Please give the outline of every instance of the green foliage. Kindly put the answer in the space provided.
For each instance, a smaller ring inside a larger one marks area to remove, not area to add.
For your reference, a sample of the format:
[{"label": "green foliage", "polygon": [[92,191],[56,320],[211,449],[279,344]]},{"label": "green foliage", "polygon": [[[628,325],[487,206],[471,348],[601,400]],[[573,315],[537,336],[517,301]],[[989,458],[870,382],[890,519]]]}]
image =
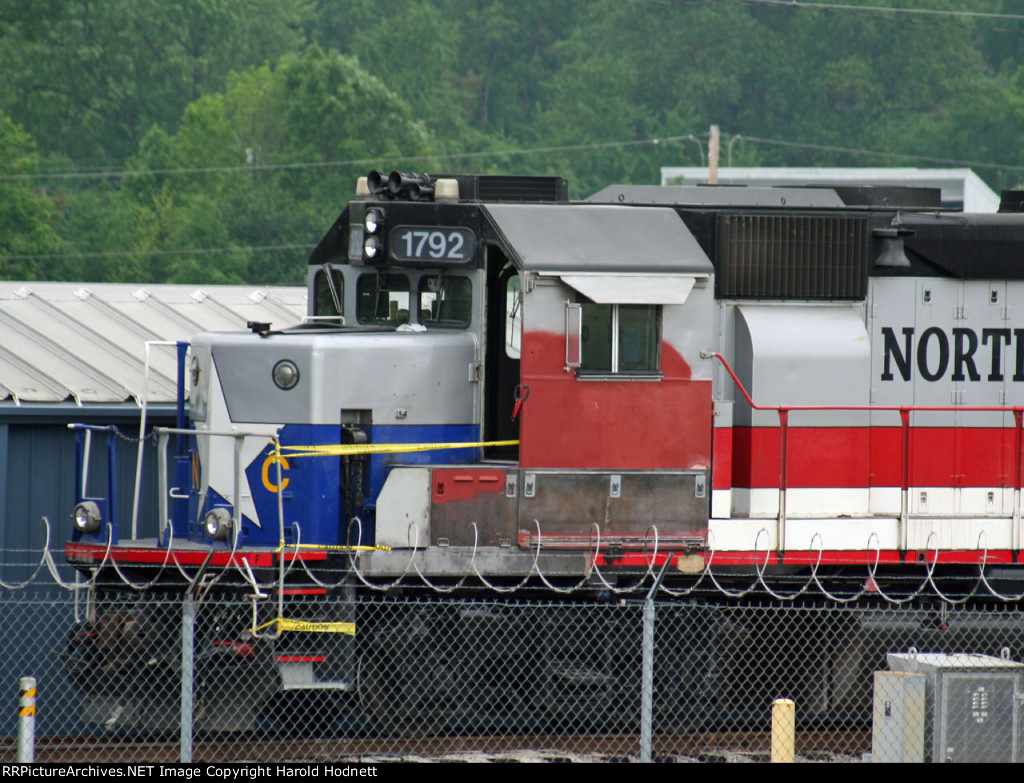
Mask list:
[{"label": "green foliage", "polygon": [[[264,66],[233,75],[225,92],[206,96],[187,106],[179,130],[172,136],[154,127],[143,140],[124,191],[147,210],[145,238],[140,248],[155,253],[144,262],[143,271],[154,281],[301,283],[306,252],[292,250],[219,252],[206,255],[162,255],[173,250],[195,248],[262,248],[295,244],[313,245],[352,191],[356,177],[378,159],[429,155],[429,139],[423,128],[410,118],[410,108],[374,77],[366,73],[353,58],[311,47],[301,55],[286,55],[275,68]],[[149,174],[183,168],[197,170],[188,175]],[[341,167],[337,161],[358,161]],[[338,193],[339,181],[347,190]],[[303,166],[288,167],[299,160]]]},{"label": "green foliage", "polygon": [[[661,165],[703,165],[710,124],[722,127],[722,164],[827,166],[929,165],[919,158],[990,162],[977,171],[995,187],[1017,186],[1024,171],[1019,133],[1024,105],[1024,22],[741,2],[581,2],[574,0],[348,0],[183,0],[175,5],[152,0],[0,0],[0,108],[18,123],[3,130],[7,145],[29,151],[1,164],[35,172],[32,137],[47,168],[129,170],[110,179],[0,180],[15,216],[1,228],[7,255],[44,255],[56,248],[73,258],[9,261],[7,273],[30,277],[61,275],[91,280],[299,282],[304,272],[305,250],[260,248],[314,244],[349,196],[355,177],[369,169],[555,174],[569,178],[574,196],[584,196],[611,182],[657,183]],[[999,0],[930,0],[913,8],[1017,13],[1017,5]]]},{"label": "green foliage", "polygon": [[7,115],[0,113],[0,256],[4,256],[1,276],[7,279],[24,279],[29,280],[58,278],[66,271],[54,260],[32,257],[56,254],[60,252],[60,241],[54,227],[56,220],[56,208],[51,199],[33,188],[29,180],[22,177],[36,172],[38,163],[34,143],[29,134],[15,124]]},{"label": "green foliage", "polygon": [[270,0],[181,0],[172,4],[156,0],[69,0],[39,4],[44,22],[35,14],[10,14],[0,26],[0,51],[4,51],[4,70],[10,80],[3,94],[4,104],[39,140],[45,140],[45,153],[60,152],[75,159],[102,162],[122,160],[133,153],[143,133],[154,123],[168,129],[175,126],[185,105],[207,93],[224,88],[229,71],[281,57],[305,44],[301,26],[309,12],[305,3]]}]

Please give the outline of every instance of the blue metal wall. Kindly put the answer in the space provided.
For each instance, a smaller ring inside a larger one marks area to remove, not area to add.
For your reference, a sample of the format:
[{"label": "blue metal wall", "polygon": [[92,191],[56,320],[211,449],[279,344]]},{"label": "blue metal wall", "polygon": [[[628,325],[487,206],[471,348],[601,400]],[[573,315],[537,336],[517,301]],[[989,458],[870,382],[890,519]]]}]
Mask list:
[{"label": "blue metal wall", "polygon": [[[17,412],[0,409],[0,490],[0,576],[7,582],[20,581],[29,575],[38,561],[45,538],[41,519],[46,516],[51,522],[51,549],[58,564],[63,561],[63,547],[71,533],[71,515],[75,501],[75,433],[67,427],[68,422],[113,423],[133,439],[138,436],[138,410],[64,408],[57,406],[26,411],[24,406]],[[117,438],[115,449],[118,513],[122,538],[129,537],[138,444]],[[139,537],[154,537],[158,534],[157,453],[154,438],[149,438],[144,445],[143,482],[140,496]],[[88,490],[90,494],[106,495],[108,478],[106,435],[94,432],[89,471]],[[148,416],[149,425],[174,426],[174,417],[164,410]]]}]

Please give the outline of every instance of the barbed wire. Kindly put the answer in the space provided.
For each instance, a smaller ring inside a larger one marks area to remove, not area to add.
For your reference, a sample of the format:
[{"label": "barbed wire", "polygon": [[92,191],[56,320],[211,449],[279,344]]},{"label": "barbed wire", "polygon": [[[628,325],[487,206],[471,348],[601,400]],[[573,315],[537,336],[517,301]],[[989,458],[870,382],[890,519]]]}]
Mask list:
[{"label": "barbed wire", "polygon": [[[768,529],[760,529],[749,552],[763,552],[766,557],[751,568],[743,585],[732,567],[726,571],[714,563],[719,553],[710,533],[704,570],[659,586],[659,594],[672,600],[692,594],[702,583],[713,586],[702,590],[733,600],[764,594],[781,604],[817,595],[832,604],[849,604],[862,599],[880,600],[892,605],[903,605],[923,596],[938,598],[944,605],[957,606],[988,596],[1009,605],[1024,600],[1024,593],[1009,594],[998,591],[985,573],[987,558],[982,532],[977,543],[982,552],[976,575],[960,577],[961,595],[949,595],[936,578],[940,550],[934,534],[929,538],[923,576],[915,587],[895,595],[886,590],[878,573],[877,536],[872,532],[862,553],[871,553],[874,539],[876,560],[867,559],[863,579],[857,578],[858,588],[847,595],[839,595],[820,576],[821,533],[815,533],[811,541],[811,566],[802,578],[789,577],[787,592],[781,592],[766,571],[772,550],[758,548]],[[312,582],[328,590],[356,583],[383,594],[408,588],[417,582],[440,597],[481,588],[507,596],[523,590],[535,593],[542,586],[556,595],[589,594],[598,586],[610,595],[639,597],[647,592],[655,579],[653,568],[660,563],[657,527],[652,526],[647,535],[651,544],[642,574],[633,573],[634,583],[623,586],[610,582],[599,567],[600,537],[594,538],[589,567],[575,584],[561,585],[543,570],[543,537],[540,523],[535,519],[536,539],[531,547],[532,565],[516,585],[500,585],[491,581],[477,565],[478,546],[474,545],[468,570],[454,583],[439,584],[419,567],[424,552],[416,547],[415,533],[405,568],[387,583],[376,583],[363,573],[354,549],[350,549],[349,569],[343,569],[340,580],[328,582],[315,573],[299,554],[299,525],[295,525],[295,544],[284,548],[292,554],[285,576],[289,576],[298,563]],[[172,564],[184,581],[183,587],[195,586],[202,573],[188,574],[178,560],[172,532],[168,527],[164,561],[152,564],[156,571],[146,582],[134,582],[115,557],[113,530],[108,525],[102,560],[90,565],[85,579],[65,580],[50,545],[53,541],[50,519],[42,517],[43,543],[38,558],[17,564],[32,569],[28,578],[14,583],[0,578],[0,591],[17,591],[38,583],[46,572],[56,585],[68,591],[92,590],[102,585],[115,590],[118,583],[100,583],[100,574],[106,570],[114,571],[123,587],[138,592],[167,587],[161,577]],[[243,560],[245,551],[234,544],[224,570],[235,570],[254,591],[253,600],[269,597],[261,590],[275,586],[279,580],[257,581]],[[361,536],[362,523],[356,516],[351,523]],[[474,575],[480,586],[469,583]],[[731,583],[721,581],[727,573]]]}]

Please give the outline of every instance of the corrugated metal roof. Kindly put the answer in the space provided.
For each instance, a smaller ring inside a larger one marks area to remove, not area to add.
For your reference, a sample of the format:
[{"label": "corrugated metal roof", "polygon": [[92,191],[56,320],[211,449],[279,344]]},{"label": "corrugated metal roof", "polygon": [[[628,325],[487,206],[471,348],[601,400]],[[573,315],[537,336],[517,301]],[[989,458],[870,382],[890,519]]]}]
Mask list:
[{"label": "corrugated metal roof", "polygon": [[[186,341],[199,331],[245,331],[247,321],[269,321],[282,328],[300,322],[306,311],[306,288],[295,287],[210,286],[0,282],[0,401],[37,403],[73,401],[79,404],[140,402],[144,383],[146,341]],[[176,394],[176,368],[174,348],[161,346],[152,348],[149,402],[174,402]]]}]

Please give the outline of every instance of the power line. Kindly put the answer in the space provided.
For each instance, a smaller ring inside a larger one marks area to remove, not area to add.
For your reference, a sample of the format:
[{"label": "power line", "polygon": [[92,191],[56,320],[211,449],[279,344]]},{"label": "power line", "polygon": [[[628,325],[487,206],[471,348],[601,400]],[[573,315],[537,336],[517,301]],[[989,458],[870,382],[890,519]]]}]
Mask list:
[{"label": "power line", "polygon": [[780,146],[876,157],[891,159],[908,160],[989,169],[1017,171],[1024,171],[1024,165],[996,164],[985,162],[898,153],[805,143],[761,138],[743,135],[738,135],[741,140],[768,145]]},{"label": "power line", "polygon": [[185,168],[148,170],[111,170],[103,172],[71,172],[48,174],[22,174],[0,175],[0,180],[73,179],[108,179],[141,176],[202,174],[337,167],[361,165],[378,165],[417,161],[435,161],[523,155],[643,145],[650,145],[692,139],[690,135],[613,142],[552,146],[506,150],[408,156],[385,158],[366,158],[332,161],[267,164],[252,164],[237,166]]},{"label": "power line", "polygon": [[[82,172],[78,173],[0,175],[0,180],[115,178],[134,176],[232,173],[259,170],[286,170],[352,166],[396,164],[405,162],[474,159],[607,149],[689,141],[708,136],[703,133],[631,140],[513,149],[381,158],[365,158],[333,161],[246,165],[233,167],[204,167],[133,171]],[[764,144],[894,159],[914,160],[924,162],[960,165],[997,170],[1024,170],[1024,166],[880,151],[867,149],[821,145],[741,135],[742,140]]]},{"label": "power line", "polygon": [[215,253],[242,252],[266,252],[282,250],[310,250],[316,246],[312,244],[291,244],[287,245],[233,247],[171,250],[129,251],[96,252],[35,255],[14,255],[0,256],[0,261],[17,260],[46,260],[152,256],[193,255]]},{"label": "power line", "polygon": [[[737,134],[726,134],[736,140],[757,144],[883,158],[1008,171],[1024,171],[1024,165],[997,164],[980,161],[946,158],[798,142]],[[316,246],[309,244],[287,244],[281,245],[172,250],[126,251],[36,255],[16,255],[0,256],[0,261],[98,258],[103,257],[123,257],[188,255],[235,252],[268,252],[280,250],[309,250]],[[431,156],[435,160],[474,159],[488,157],[587,150],[691,141],[707,137],[707,132],[637,140],[553,146],[500,151],[482,151]],[[365,159],[316,163],[268,164],[262,168],[290,168],[392,163],[428,159],[418,156],[383,159]],[[167,170],[159,173],[198,173],[249,170],[254,167]]]},{"label": "power line", "polygon": [[889,7],[832,3],[803,2],[799,0],[738,0],[744,4],[755,5],[782,6],[792,8],[857,12],[868,13],[882,13],[908,15],[923,15],[949,17],[994,19],[1020,21],[1024,21],[1024,15],[976,11],[945,10],[933,9]]}]

